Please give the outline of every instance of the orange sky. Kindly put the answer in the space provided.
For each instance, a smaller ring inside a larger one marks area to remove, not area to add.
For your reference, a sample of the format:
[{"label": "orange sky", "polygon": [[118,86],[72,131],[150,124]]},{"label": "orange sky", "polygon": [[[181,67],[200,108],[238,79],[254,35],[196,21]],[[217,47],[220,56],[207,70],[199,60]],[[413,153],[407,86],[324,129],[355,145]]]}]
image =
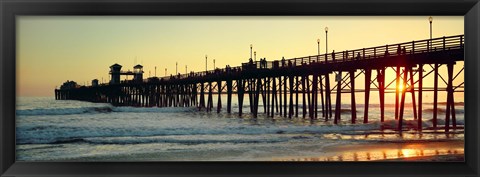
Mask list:
[{"label": "orange sky", "polygon": [[[209,69],[213,69],[213,58],[218,68],[226,65],[237,66],[247,61],[250,56],[250,44],[253,44],[253,50],[257,52],[257,58],[267,57],[267,61],[313,55],[317,54],[317,38],[321,41],[321,53],[325,53],[325,26],[329,27],[328,40],[329,52],[355,49],[429,38],[429,29],[428,16],[386,17],[330,17],[326,16],[286,17],[211,17],[137,16],[133,17],[113,16],[17,16],[17,96],[54,96],[53,90],[67,80],[74,80],[80,84],[89,83],[93,79],[108,81],[109,66],[116,62],[122,65],[125,70],[132,69],[135,64],[144,64],[145,77],[154,76],[156,67],[156,76],[164,76],[167,68],[167,75],[175,73],[175,63],[178,62],[178,72],[184,73],[186,64],[189,71],[205,71],[205,55],[209,56]],[[433,16],[433,38],[437,37],[464,34],[463,16],[448,17],[444,16]],[[463,82],[463,73],[455,80],[454,85]],[[459,62],[454,71],[458,71],[463,67],[463,62]],[[425,85],[431,84],[433,77],[426,77]],[[387,81],[395,76],[389,74]],[[445,73],[445,67],[439,71]],[[358,82],[362,82],[360,77]]]}]

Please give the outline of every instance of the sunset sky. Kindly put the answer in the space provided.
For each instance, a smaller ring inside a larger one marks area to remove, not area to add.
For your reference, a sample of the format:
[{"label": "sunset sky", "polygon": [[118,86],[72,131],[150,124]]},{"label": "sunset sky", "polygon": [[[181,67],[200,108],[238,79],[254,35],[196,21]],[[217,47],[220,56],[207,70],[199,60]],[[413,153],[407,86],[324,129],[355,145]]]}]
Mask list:
[{"label": "sunset sky", "polygon": [[[175,62],[178,62],[178,72],[185,73],[185,64],[189,71],[205,71],[205,55],[208,55],[208,67],[213,70],[213,58],[217,67],[238,66],[247,61],[250,56],[250,43],[257,54],[257,59],[266,57],[268,61],[286,58],[286,59],[317,54],[317,39],[320,39],[321,54],[325,52],[325,33],[324,28],[328,26],[328,52],[356,49],[430,38],[428,16],[406,17],[283,17],[211,17],[138,16],[132,17],[116,16],[17,16],[17,96],[54,96],[53,90],[67,80],[73,80],[80,84],[89,84],[93,78],[109,82],[108,67],[115,63],[121,64],[124,70],[133,70],[134,64],[143,64],[145,73],[144,78],[155,75],[155,66],[157,76],[164,76],[166,67],[169,75],[175,73]],[[464,34],[464,25],[463,16],[448,17],[433,16],[433,38],[437,37]],[[453,83],[457,84],[463,82],[463,74]],[[431,83],[432,78],[428,77],[425,84]],[[456,66],[455,72],[462,68]]]}]

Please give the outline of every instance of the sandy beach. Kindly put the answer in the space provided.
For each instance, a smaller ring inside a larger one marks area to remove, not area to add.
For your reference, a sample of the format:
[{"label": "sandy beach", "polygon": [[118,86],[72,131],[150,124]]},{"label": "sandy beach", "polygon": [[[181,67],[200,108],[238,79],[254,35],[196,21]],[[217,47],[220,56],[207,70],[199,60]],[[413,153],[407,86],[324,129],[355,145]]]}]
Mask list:
[{"label": "sandy beach", "polygon": [[[123,161],[127,159],[134,161],[161,161],[296,161],[300,162],[305,161],[317,161],[321,162],[336,161],[352,162],[359,161],[393,161],[434,162],[438,161],[445,162],[464,162],[464,142],[462,134],[452,134],[445,138],[446,134],[438,133],[432,134],[431,132],[423,135],[424,139],[419,139],[417,133],[405,134],[401,140],[391,137],[399,135],[394,133],[362,135],[323,135],[335,143],[319,144],[316,141],[293,144],[284,144],[290,148],[282,148],[267,146],[252,146],[251,150],[233,148],[239,145],[231,144],[231,148],[219,149],[215,151],[208,150],[199,145],[197,150],[193,151],[185,151],[179,149],[173,152],[157,151],[159,152],[123,154],[103,156],[93,156],[80,158],[60,159],[68,161],[72,160],[93,161]],[[297,135],[297,137],[319,136],[310,134]],[[107,147],[103,146],[103,148],[115,148],[116,145],[110,145]],[[357,141],[340,142],[343,140],[361,140]],[[303,149],[305,152],[292,154],[292,152],[298,152]],[[366,139],[376,139],[369,141],[363,141]],[[377,137],[383,137],[383,140]]]},{"label": "sandy beach", "polygon": [[430,142],[420,141],[385,143],[363,143],[340,146],[331,146],[324,149],[326,153],[324,155],[316,157],[295,157],[281,158],[273,159],[276,161],[413,161],[417,162],[452,161],[456,161],[460,162],[464,161],[464,140],[451,140],[449,141]]}]

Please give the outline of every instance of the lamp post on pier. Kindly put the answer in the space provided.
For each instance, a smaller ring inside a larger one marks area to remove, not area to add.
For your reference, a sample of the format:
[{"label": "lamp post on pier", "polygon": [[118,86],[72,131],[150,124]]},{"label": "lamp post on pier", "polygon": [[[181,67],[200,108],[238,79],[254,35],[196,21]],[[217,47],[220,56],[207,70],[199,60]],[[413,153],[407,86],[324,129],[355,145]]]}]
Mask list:
[{"label": "lamp post on pier", "polygon": [[205,55],[206,71],[205,69],[206,72],[208,70],[208,66],[207,68],[208,65],[208,63],[207,59],[208,55]]},{"label": "lamp post on pier", "polygon": [[430,28],[430,39],[432,39],[432,27],[433,17],[430,16],[429,18]]},{"label": "lamp post on pier", "polygon": [[254,45],[250,44],[250,59],[252,59],[252,50],[253,46]]},{"label": "lamp post on pier", "polygon": [[326,54],[328,54],[328,27],[325,27],[326,39]]},{"label": "lamp post on pier", "polygon": [[256,63],[256,51],[254,51],[254,60]]},{"label": "lamp post on pier", "polygon": [[320,55],[319,57],[320,53],[320,40],[321,39],[317,38],[317,55],[318,55],[316,59],[316,62],[319,62],[319,59]]},{"label": "lamp post on pier", "polygon": [[317,54],[320,55],[320,40],[318,37],[317,42]]},{"label": "lamp post on pier", "polygon": [[429,44],[430,46],[427,47],[431,50],[432,44],[431,45],[432,42],[432,27],[433,17],[430,16],[428,19],[429,20],[430,28],[430,39]]}]

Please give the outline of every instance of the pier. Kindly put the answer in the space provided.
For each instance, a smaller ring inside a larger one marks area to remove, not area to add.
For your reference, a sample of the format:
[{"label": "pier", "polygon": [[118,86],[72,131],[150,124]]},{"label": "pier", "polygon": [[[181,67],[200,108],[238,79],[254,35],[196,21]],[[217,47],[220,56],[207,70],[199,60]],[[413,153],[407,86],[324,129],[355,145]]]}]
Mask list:
[{"label": "pier", "polygon": [[[364,48],[289,59],[252,61],[237,66],[165,77],[142,78],[142,65],[136,65],[134,72],[125,72],[120,70],[121,66],[117,64],[111,66],[112,80],[107,84],[98,84],[98,80],[90,86],[67,86],[55,90],[55,100],[76,100],[107,103],[117,106],[162,107],[197,107],[201,110],[221,112],[223,108],[221,95],[227,94],[227,113],[232,113],[232,97],[236,96],[238,100],[238,114],[242,117],[245,95],[249,101],[249,111],[254,118],[261,114],[289,118],[298,117],[312,119],[323,119],[338,124],[342,118],[341,109],[342,95],[349,94],[351,98],[351,123],[369,123],[369,103],[371,94],[378,94],[380,106],[380,121],[385,122],[385,94],[395,94],[395,118],[398,122],[396,130],[403,131],[404,113],[406,108],[411,108],[417,124],[415,128],[419,130],[425,128],[450,130],[457,128],[456,122],[454,92],[463,92],[463,83],[453,86],[453,82],[463,70],[463,66],[459,73],[454,73],[454,67],[457,61],[464,61],[464,35],[457,35],[444,37]],[[423,92],[433,92],[433,127],[422,127],[422,96]],[[438,127],[438,92],[445,92],[447,96],[445,107],[445,127]],[[355,93],[364,93],[364,105],[363,115],[357,115],[356,100]],[[423,79],[429,75],[434,75],[433,87],[425,87]],[[119,75],[133,75],[135,79],[127,81],[120,81]],[[389,72],[394,73],[396,77],[392,80],[387,80],[385,76]],[[362,74],[365,78],[363,83],[358,83],[357,79]],[[440,67],[446,67],[448,73],[439,73]],[[411,99],[412,107],[406,107],[406,99]],[[439,87],[439,82],[445,83],[446,87]],[[362,89],[357,89],[358,84],[364,85]],[[330,76],[334,76],[335,80],[330,82]],[[263,110],[259,110],[259,104],[263,105]],[[303,99],[299,104],[299,97]],[[213,105],[216,98],[217,105]]]}]

